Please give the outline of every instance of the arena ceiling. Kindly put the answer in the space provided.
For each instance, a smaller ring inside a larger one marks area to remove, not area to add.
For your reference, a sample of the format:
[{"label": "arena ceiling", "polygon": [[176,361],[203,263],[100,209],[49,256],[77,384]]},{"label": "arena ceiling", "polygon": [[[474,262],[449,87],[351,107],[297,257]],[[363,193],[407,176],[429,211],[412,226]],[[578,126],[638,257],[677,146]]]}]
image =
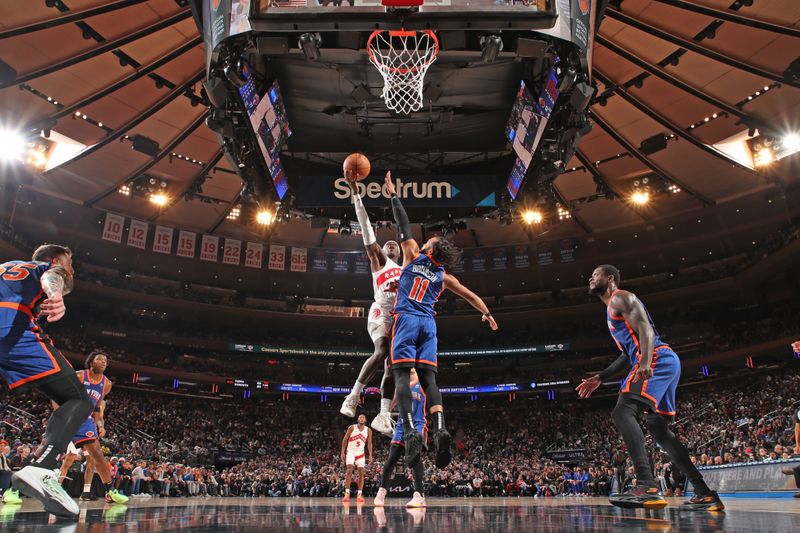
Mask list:
[{"label": "arena ceiling", "polygon": [[[778,133],[800,132],[800,1],[787,0],[612,0],[599,32],[594,53],[594,75],[599,87],[590,109],[595,128],[582,141],[577,155],[555,182],[557,192],[573,216],[550,227],[550,236],[575,236],[648,223],[666,216],[712,208],[746,195],[760,193],[796,176],[796,156],[784,159],[764,173],[738,163],[714,145],[754,128],[767,127]],[[205,51],[186,0],[38,0],[3,3],[0,35],[0,107],[5,128],[33,127],[46,129],[60,144],[67,160],[35,177],[28,186],[71,202],[190,230],[251,238],[258,236],[257,229],[225,218],[238,201],[243,184],[223,154],[215,135],[204,124],[206,113],[200,85],[205,78]],[[290,122],[300,133],[288,150],[348,152],[328,111],[350,95],[352,87],[341,88],[295,50],[283,64],[292,80],[285,91]],[[439,150],[505,151],[501,143],[481,145],[488,128],[503,128],[513,97],[514,79],[505,80],[513,90],[506,95],[492,89],[500,86],[490,66],[481,70],[466,70],[444,94],[458,93],[461,101],[483,105],[483,112],[462,119],[461,141],[440,140]],[[658,174],[681,189],[637,209],[624,199],[633,179]],[[171,202],[164,207],[118,193],[120,187],[143,173],[166,181]],[[480,221],[472,235],[481,244],[524,242],[533,237],[523,224],[502,225],[497,221]],[[320,245],[327,230],[310,228],[306,220],[295,220],[274,228],[279,241]],[[648,156],[640,149],[641,141],[662,134],[667,137],[667,147]],[[584,202],[597,191],[599,183],[619,193],[620,199]],[[159,144],[150,155],[130,149],[139,134]],[[203,195],[185,195],[198,180],[203,180]],[[368,67],[364,51],[348,58]],[[513,78],[513,68],[502,73]]]}]

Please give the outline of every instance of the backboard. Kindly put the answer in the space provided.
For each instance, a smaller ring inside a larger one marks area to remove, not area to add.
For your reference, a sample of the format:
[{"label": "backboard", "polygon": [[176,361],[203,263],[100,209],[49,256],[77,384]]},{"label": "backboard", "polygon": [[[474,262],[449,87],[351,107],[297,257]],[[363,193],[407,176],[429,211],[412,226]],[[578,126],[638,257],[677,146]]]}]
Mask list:
[{"label": "backboard", "polygon": [[538,30],[552,28],[556,20],[554,0],[423,0],[422,5],[412,8],[401,8],[385,7],[380,0],[260,0],[255,7],[251,21],[254,30],[262,32],[335,31],[370,31],[378,29],[392,29],[477,30]]}]

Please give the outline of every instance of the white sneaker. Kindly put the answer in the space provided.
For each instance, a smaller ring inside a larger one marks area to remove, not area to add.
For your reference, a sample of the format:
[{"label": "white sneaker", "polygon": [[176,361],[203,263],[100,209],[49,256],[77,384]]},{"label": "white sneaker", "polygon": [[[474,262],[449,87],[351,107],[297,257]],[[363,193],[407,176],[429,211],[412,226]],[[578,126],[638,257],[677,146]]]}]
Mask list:
[{"label": "white sneaker", "polygon": [[12,478],[12,486],[17,490],[30,497],[35,498],[41,501],[46,511],[54,515],[73,518],[78,516],[80,511],[78,505],[64,490],[59,483],[58,479],[60,474],[59,470],[50,470],[43,468],[29,465],[14,474]]},{"label": "white sneaker", "polygon": [[390,438],[392,437],[395,431],[396,422],[391,417],[390,413],[379,413],[373,420],[370,425],[372,429]]},{"label": "white sneaker", "polygon": [[426,507],[425,498],[420,493],[415,491],[412,498],[406,505],[407,508],[422,508]]},{"label": "white sneaker", "polygon": [[354,418],[356,413],[356,409],[359,403],[359,395],[353,395],[351,392],[345,399],[340,409],[340,413],[350,418]]},{"label": "white sneaker", "polygon": [[375,507],[382,507],[384,506],[385,498],[387,493],[386,489],[381,487],[378,491],[373,503]]}]

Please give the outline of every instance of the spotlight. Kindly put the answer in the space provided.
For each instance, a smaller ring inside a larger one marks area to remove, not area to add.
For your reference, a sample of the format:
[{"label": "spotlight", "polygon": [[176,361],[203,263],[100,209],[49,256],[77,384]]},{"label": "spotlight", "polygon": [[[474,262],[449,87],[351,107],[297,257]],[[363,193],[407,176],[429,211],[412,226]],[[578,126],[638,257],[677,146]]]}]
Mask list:
[{"label": "spotlight", "polygon": [[168,197],[164,194],[160,193],[150,194],[150,202],[160,207],[165,206],[168,202]]},{"label": "spotlight", "polygon": [[256,222],[260,225],[270,225],[274,220],[274,214],[267,210],[262,210],[257,213],[256,218]]},{"label": "spotlight", "polygon": [[24,137],[17,131],[8,129],[0,129],[0,160],[6,161],[21,160],[27,148],[27,143]]},{"label": "spotlight", "polygon": [[796,133],[792,133],[784,136],[782,140],[782,144],[784,149],[790,152],[796,152],[800,151],[800,134]]},{"label": "spotlight", "polygon": [[759,167],[767,166],[775,161],[775,157],[774,150],[770,147],[764,146],[754,153],[754,166]]},{"label": "spotlight", "polygon": [[503,42],[500,36],[494,35],[489,36],[482,36],[480,39],[480,44],[482,49],[481,60],[484,63],[492,63],[503,49]]},{"label": "spotlight", "polygon": [[636,191],[631,195],[630,199],[632,203],[642,206],[647,204],[650,200],[650,195],[646,192]]},{"label": "spotlight", "polygon": [[320,48],[322,40],[320,33],[304,33],[299,38],[298,44],[307,60],[311,61],[315,61],[321,57],[321,52]]},{"label": "spotlight", "polygon": [[131,190],[130,185],[126,184],[121,186],[118,190],[119,193],[125,196],[130,196],[131,194]]},{"label": "spotlight", "polygon": [[525,223],[529,225],[534,224],[538,224],[542,222],[543,218],[541,212],[533,210],[525,210],[522,214],[522,218]]},{"label": "spotlight", "polygon": [[229,220],[238,220],[240,216],[241,212],[241,205],[237,205],[232,208],[229,212],[226,217]]}]

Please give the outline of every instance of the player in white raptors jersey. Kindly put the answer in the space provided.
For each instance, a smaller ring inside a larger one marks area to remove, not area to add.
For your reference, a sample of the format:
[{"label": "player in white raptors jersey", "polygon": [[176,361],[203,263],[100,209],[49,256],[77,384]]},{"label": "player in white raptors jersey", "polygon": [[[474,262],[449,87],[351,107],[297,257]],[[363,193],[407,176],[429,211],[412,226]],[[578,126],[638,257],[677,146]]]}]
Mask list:
[{"label": "player in white raptors jersey", "polygon": [[396,297],[396,287],[402,270],[397,262],[400,258],[401,251],[397,241],[387,241],[382,248],[377,243],[367,212],[352,180],[348,177],[353,194],[353,200],[358,221],[361,227],[365,248],[370,260],[375,300],[370,309],[368,320],[368,331],[374,344],[374,353],[364,363],[357,379],[349,394],[345,399],[340,410],[342,414],[351,418],[355,416],[361,392],[367,383],[384,367],[384,375],[381,385],[381,407],[380,412],[371,423],[372,428],[389,437],[393,435],[394,423],[390,415],[390,407],[394,392],[394,381],[392,375],[385,368],[391,345],[392,311]]},{"label": "player in white raptors jersey", "polygon": [[[357,503],[364,503],[363,492],[365,465],[372,462],[372,442],[371,429],[366,426],[366,415],[360,414],[355,425],[351,425],[346,432],[342,442],[341,453],[341,460],[346,464],[345,492],[342,503],[348,503],[350,500],[350,492],[352,480],[352,476],[354,465],[358,470],[358,490]],[[368,460],[365,458],[368,452]]]}]

